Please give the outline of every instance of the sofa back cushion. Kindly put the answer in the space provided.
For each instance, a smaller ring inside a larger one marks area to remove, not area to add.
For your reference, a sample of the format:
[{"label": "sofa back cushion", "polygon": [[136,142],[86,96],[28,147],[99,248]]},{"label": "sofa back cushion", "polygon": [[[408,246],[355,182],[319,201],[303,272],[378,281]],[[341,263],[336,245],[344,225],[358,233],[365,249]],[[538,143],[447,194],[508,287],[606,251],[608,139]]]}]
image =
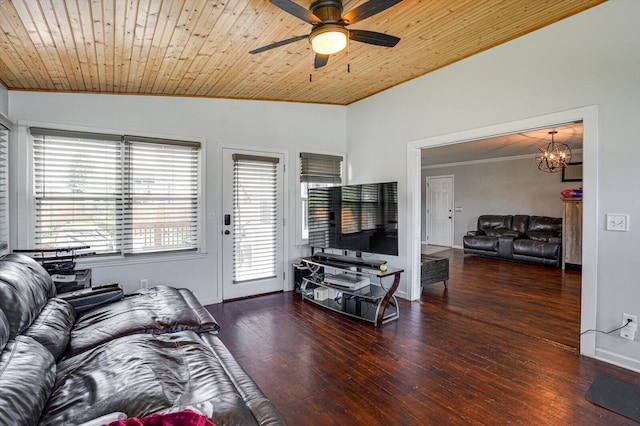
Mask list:
[{"label": "sofa back cushion", "polygon": [[562,218],[558,218],[542,216],[530,216],[529,225],[526,234],[529,239],[536,241],[541,241],[548,242],[553,238],[561,237],[562,233]]},{"label": "sofa back cushion", "polygon": [[7,319],[1,309],[0,311],[0,352],[3,350],[7,343],[9,339],[9,324]]},{"label": "sofa back cushion", "polygon": [[38,316],[28,328],[22,334],[31,337],[37,341],[50,351],[56,360],[59,360],[66,350],[69,341],[71,330],[76,319],[75,310],[69,302],[61,299],[50,299]]},{"label": "sofa back cushion", "polygon": [[493,237],[498,237],[503,236],[506,232],[510,231],[512,226],[513,216],[509,215],[482,215],[478,217],[477,229],[480,231],[479,235],[485,235]]},{"label": "sofa back cushion", "polygon": [[513,219],[512,230],[516,231],[520,235],[524,235],[529,227],[530,217],[529,215],[514,215]]},{"label": "sofa back cushion", "polygon": [[7,317],[10,331],[10,338],[14,338],[28,327],[38,315],[50,298],[55,296],[55,287],[51,278],[44,268],[30,257],[17,254],[9,254],[0,258],[0,308]]},{"label": "sofa back cushion", "polygon": [[11,340],[0,354],[0,423],[7,420],[8,424],[23,425],[37,425],[40,417],[51,394],[55,379],[56,369],[53,357],[49,351],[33,339],[25,336],[18,336],[15,340]]}]

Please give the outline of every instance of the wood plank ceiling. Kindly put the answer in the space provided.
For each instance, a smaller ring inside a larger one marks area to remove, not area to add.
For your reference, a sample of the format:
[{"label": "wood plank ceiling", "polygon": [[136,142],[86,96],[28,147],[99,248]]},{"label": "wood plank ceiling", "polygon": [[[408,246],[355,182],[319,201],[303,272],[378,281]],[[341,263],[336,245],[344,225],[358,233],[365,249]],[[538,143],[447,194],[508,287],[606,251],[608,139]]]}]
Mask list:
[{"label": "wood plank ceiling", "polygon": [[[606,0],[405,0],[389,9],[349,27],[392,34],[402,39],[395,48],[387,48],[352,42],[348,49],[331,56],[327,66],[313,71],[310,44],[304,40],[256,55],[247,54],[251,50],[280,40],[310,33],[310,25],[284,12],[265,0],[0,0],[0,80],[9,90],[22,90],[182,96],[287,101],[346,105],[463,59],[600,4]],[[345,0],[344,12],[363,4],[366,0]],[[300,5],[308,9],[310,0],[295,0]]]}]

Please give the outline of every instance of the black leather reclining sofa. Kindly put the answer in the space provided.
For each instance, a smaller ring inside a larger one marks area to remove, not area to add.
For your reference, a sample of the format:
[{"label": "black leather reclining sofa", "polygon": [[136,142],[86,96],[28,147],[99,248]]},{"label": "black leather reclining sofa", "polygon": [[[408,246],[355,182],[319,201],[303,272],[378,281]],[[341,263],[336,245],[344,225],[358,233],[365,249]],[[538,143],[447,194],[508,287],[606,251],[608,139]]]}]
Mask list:
[{"label": "black leather reclining sofa", "polygon": [[480,215],[477,222],[477,230],[468,232],[463,238],[464,253],[489,257],[540,264],[558,267],[561,261],[562,241],[562,218],[539,216],[517,215]]},{"label": "black leather reclining sofa", "polygon": [[283,425],[285,420],[242,368],[215,334],[219,327],[214,318],[206,311],[189,290],[160,286],[126,295],[120,300],[77,314],[71,304],[56,296],[56,290],[49,275],[40,264],[26,256],[11,254],[0,258],[0,425],[63,425],[102,424],[129,417],[137,418],[191,410],[207,417],[216,425]]}]

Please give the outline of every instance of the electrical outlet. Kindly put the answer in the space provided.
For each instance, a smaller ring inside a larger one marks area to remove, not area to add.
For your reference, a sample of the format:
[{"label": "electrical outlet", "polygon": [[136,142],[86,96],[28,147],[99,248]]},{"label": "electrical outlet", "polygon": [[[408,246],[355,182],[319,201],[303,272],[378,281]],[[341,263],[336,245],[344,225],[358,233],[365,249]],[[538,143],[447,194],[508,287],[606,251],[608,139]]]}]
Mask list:
[{"label": "electrical outlet", "polygon": [[629,340],[634,340],[638,325],[638,317],[634,315],[623,313],[622,325],[626,325],[620,331],[621,338],[622,337]]},{"label": "electrical outlet", "polygon": [[148,287],[148,279],[141,279],[139,283],[141,289],[147,289]]}]

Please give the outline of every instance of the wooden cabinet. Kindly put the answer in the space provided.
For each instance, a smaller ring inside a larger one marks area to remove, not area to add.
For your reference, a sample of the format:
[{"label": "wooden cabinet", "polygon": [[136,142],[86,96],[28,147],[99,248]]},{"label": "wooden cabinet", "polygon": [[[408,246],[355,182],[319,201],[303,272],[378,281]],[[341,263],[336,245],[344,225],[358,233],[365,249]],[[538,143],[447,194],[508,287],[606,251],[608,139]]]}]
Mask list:
[{"label": "wooden cabinet", "polygon": [[565,264],[582,265],[582,199],[565,199],[563,202],[563,222],[562,255],[562,269],[565,269]]}]

